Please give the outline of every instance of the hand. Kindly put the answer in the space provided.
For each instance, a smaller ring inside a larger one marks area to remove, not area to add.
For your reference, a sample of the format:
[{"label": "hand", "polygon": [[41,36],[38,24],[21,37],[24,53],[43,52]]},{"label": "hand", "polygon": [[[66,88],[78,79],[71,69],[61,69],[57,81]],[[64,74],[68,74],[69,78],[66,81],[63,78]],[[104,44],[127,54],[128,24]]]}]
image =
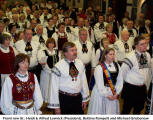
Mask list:
[{"label": "hand", "polygon": [[114,96],[110,96],[112,95],[106,97],[108,98],[108,99],[112,101],[114,100]]},{"label": "hand", "polygon": [[61,114],[61,109],[60,108],[56,108],[55,111],[56,116],[57,115]]},{"label": "hand", "polygon": [[82,102],[82,106],[83,110],[85,110],[87,105],[87,102]]},{"label": "hand", "polygon": [[113,99],[118,99],[118,95],[117,94],[113,96],[115,98]]}]

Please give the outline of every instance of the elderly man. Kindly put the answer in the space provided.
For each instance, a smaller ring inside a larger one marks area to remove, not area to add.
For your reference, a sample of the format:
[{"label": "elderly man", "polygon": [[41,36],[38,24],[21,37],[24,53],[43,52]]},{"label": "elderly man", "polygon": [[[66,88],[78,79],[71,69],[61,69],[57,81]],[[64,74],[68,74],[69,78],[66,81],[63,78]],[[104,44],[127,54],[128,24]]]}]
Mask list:
[{"label": "elderly man", "polygon": [[89,99],[89,91],[85,74],[85,69],[83,64],[82,61],[76,58],[77,56],[77,49],[74,43],[68,42],[66,42],[63,46],[64,59],[60,60],[55,66],[52,71],[52,80],[50,84],[50,95],[48,107],[51,108],[53,108],[55,110],[55,114],[83,114],[83,109],[87,108],[86,107],[86,103]]},{"label": "elderly man", "polygon": [[129,32],[127,30],[123,30],[121,33],[121,38],[117,41],[113,44],[115,45],[113,45],[116,53],[116,58],[119,64],[121,65],[124,59],[125,57],[126,59],[127,54],[132,51],[132,45],[129,40]]},{"label": "elderly man", "polygon": [[36,27],[36,34],[37,35],[33,36],[33,40],[39,43],[40,45],[41,50],[42,49],[46,47],[46,45],[45,44],[48,38],[46,34],[45,35],[43,29],[44,29],[42,25],[38,24]]},{"label": "elderly man", "polygon": [[91,75],[93,72],[93,71],[96,66],[95,51],[95,50],[92,43],[91,42],[87,40],[87,30],[83,28],[79,30],[79,40],[75,42],[77,49],[78,58],[84,63],[86,69],[86,73],[88,84],[90,83],[90,79]]}]

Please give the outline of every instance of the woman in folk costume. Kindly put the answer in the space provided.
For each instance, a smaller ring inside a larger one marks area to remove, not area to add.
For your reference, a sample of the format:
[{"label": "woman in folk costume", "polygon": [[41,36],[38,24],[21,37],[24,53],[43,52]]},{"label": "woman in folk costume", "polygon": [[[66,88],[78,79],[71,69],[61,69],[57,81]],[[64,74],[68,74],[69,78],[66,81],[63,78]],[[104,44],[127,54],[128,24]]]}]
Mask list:
[{"label": "woman in folk costume", "polygon": [[119,70],[120,69],[118,64],[115,62],[114,61],[115,57],[115,53],[114,49],[110,48],[108,48],[104,50],[102,58],[100,63],[95,69],[94,75],[95,79],[95,84],[92,92],[90,101],[88,109],[88,114],[120,114],[120,110],[118,96],[122,89],[123,83],[123,81],[120,81],[117,79]]},{"label": "woman in folk costume", "polygon": [[62,49],[62,47],[64,43],[69,41],[68,38],[68,36],[65,31],[65,23],[59,23],[58,26],[58,31],[53,34],[52,36],[55,40],[56,41],[57,49],[61,51]]},{"label": "woman in folk costume", "polygon": [[10,46],[11,35],[10,37],[10,35],[6,33],[2,33],[0,36],[0,76],[1,82],[0,80],[1,84],[1,88],[3,84],[6,77],[10,75],[12,72],[13,74],[13,68],[14,66],[15,54],[18,52],[14,50],[16,49],[12,49],[14,48]]},{"label": "woman in folk costume", "polygon": [[56,45],[55,40],[53,38],[49,38],[46,42],[46,48],[39,51],[38,54],[38,58],[39,62],[42,66],[43,69],[42,69],[40,77],[40,87],[42,95],[44,102],[48,103],[46,102],[48,102],[49,88],[50,88],[49,86],[51,78],[51,71],[55,64],[59,61],[60,57],[60,54],[56,48],[55,50]]},{"label": "woman in folk costume", "polygon": [[[101,48],[97,49],[96,54],[96,65],[98,65],[101,60],[103,53],[104,49],[109,48],[107,47],[112,47],[108,44],[110,44],[109,41],[109,39],[107,38],[103,38],[101,41],[100,47]],[[90,85],[89,88],[91,91],[93,89],[95,82],[94,74],[91,79]]]},{"label": "woman in folk costume", "polygon": [[28,115],[41,114],[40,107],[41,107],[43,103],[43,99],[42,98],[41,93],[37,79],[37,77],[32,73],[28,72],[28,68],[30,63],[30,58],[26,55],[21,53],[17,55],[15,59],[14,70],[14,74],[12,74],[8,77],[6,78],[4,83],[3,86],[1,96],[1,109],[3,114],[12,115]]},{"label": "woman in folk costume", "polygon": [[118,39],[115,33],[113,33],[113,25],[109,23],[109,24],[106,25],[106,31],[107,32],[103,33],[102,37],[104,38],[105,37],[109,39],[110,44],[114,44],[116,40],[117,42]]}]

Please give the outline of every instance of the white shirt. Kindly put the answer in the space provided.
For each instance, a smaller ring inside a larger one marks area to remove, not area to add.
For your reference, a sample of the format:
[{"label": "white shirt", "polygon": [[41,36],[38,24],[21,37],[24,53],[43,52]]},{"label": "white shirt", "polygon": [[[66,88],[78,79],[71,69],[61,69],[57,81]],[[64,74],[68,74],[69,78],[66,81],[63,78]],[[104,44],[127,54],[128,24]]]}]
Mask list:
[{"label": "white shirt", "polygon": [[116,56],[116,60],[119,61],[123,61],[124,59],[125,58],[126,58],[128,53],[132,51],[132,46],[129,40],[128,39],[127,43],[129,47],[129,52],[126,52],[125,49],[124,44],[125,44],[121,39],[117,41],[116,41],[113,46],[115,50]]},{"label": "white shirt", "polygon": [[147,63],[146,67],[142,68],[140,68],[139,60],[137,58],[135,52],[137,51],[133,50],[135,51],[130,52],[125,60],[122,65],[121,68],[119,75],[119,79],[121,79],[128,83],[135,85],[144,85],[144,83],[147,87],[148,90],[150,82],[152,79],[152,71],[153,69],[151,59],[149,53],[145,52],[147,59]]},{"label": "white shirt", "polygon": [[87,53],[83,53],[82,50],[82,43],[79,41],[75,41],[77,42],[74,42],[77,48],[77,58],[81,60],[84,64],[84,65],[87,64],[91,63],[91,64],[93,68],[96,67],[96,61],[95,54],[95,50],[92,43],[90,41],[86,41],[86,46],[88,50],[88,52]]},{"label": "white shirt", "polygon": [[40,45],[40,49],[46,48],[46,45],[45,44],[48,39],[48,37],[44,34],[42,34],[42,38],[44,39],[45,43],[40,43],[39,41],[40,37],[41,36],[37,34],[33,36],[32,39],[34,41],[38,42]]},{"label": "white shirt", "polygon": [[104,28],[100,29],[99,30],[100,23],[98,23],[100,22],[96,23],[94,27],[94,31],[97,43],[98,42],[100,42],[102,38],[102,33],[106,32],[105,28],[106,28],[107,23],[105,22],[103,22],[104,26]]},{"label": "white shirt", "polygon": [[79,59],[75,59],[74,63],[76,67],[79,72],[78,76],[76,81],[72,81],[72,77],[69,74],[69,63],[64,58],[57,63],[53,69],[52,74],[52,80],[50,86],[51,86],[51,90],[50,94],[49,103],[48,107],[51,108],[59,108],[59,90],[69,93],[79,93],[79,91],[82,95],[83,102],[85,102],[89,100],[89,91],[87,83],[87,81],[85,73],[85,68],[83,64]]},{"label": "white shirt", "polygon": [[21,41],[17,41],[15,44],[16,49],[19,53],[23,53],[28,55],[30,58],[30,66],[28,67],[33,67],[37,65],[38,63],[37,57],[37,53],[39,49],[39,43],[35,41],[31,41],[31,45],[33,50],[32,51],[31,53],[28,53],[25,51],[26,43],[24,40],[19,40]]}]

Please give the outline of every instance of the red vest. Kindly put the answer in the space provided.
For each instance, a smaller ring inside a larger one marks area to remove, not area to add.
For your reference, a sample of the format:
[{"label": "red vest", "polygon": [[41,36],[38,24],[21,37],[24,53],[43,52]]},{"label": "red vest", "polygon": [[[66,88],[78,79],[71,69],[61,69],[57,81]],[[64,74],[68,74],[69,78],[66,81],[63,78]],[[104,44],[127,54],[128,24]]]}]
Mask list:
[{"label": "red vest", "polygon": [[65,36],[60,36],[57,31],[58,37],[58,50],[62,50],[63,44],[66,42],[68,42],[67,36],[65,32],[64,35]]},{"label": "red vest", "polygon": [[3,53],[0,49],[0,74],[9,74],[13,73],[14,64],[15,56],[14,52],[12,47],[9,47],[10,51],[9,53]]},{"label": "red vest", "polygon": [[12,90],[12,94],[13,100],[18,101],[22,101],[33,100],[33,96],[35,88],[34,74],[32,73],[28,73],[28,80],[29,81],[25,82],[20,81],[18,77],[17,77],[13,74],[10,75],[10,77],[12,81],[13,85]]},{"label": "red vest", "polygon": [[110,44],[114,44],[115,40],[116,42],[116,37],[114,33],[111,34],[105,33],[107,38],[109,39]]}]

